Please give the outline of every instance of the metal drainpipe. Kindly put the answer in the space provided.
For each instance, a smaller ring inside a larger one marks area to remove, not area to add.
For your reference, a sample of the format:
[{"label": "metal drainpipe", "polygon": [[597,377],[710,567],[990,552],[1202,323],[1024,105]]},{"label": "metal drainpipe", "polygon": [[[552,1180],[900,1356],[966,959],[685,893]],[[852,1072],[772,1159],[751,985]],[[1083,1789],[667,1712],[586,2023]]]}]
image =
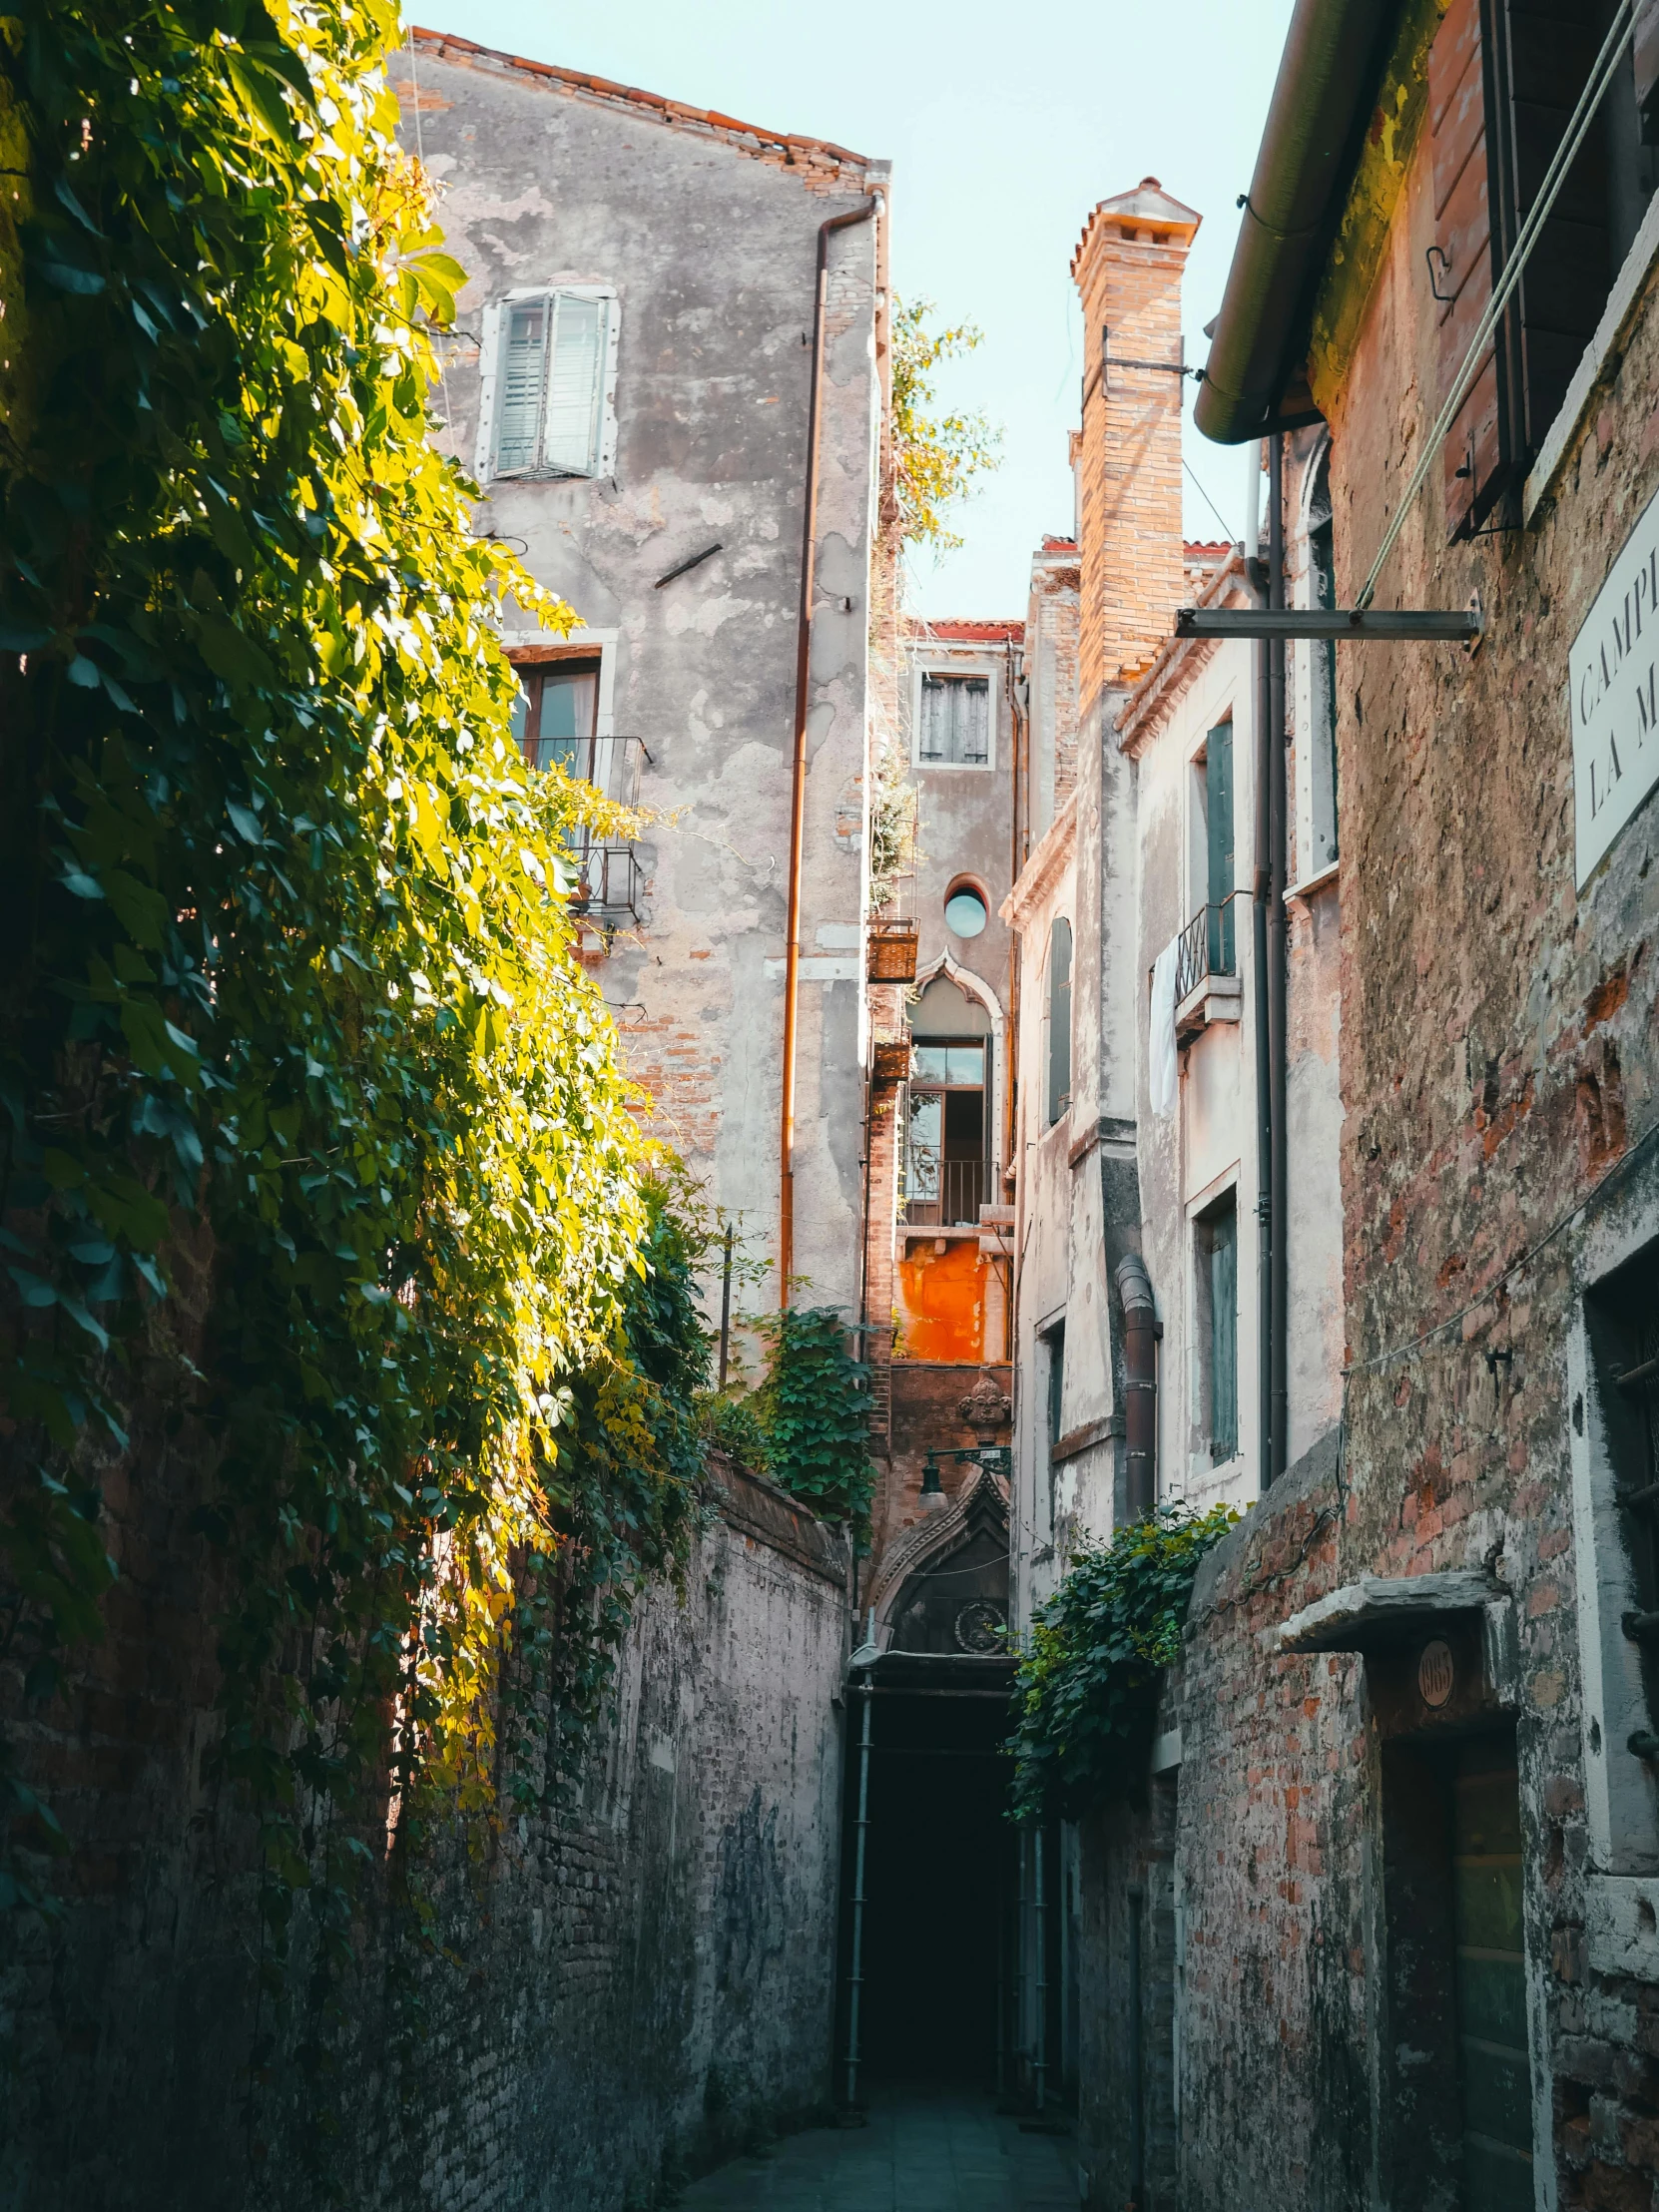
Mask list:
[{"label": "metal drainpipe", "polygon": [[1131,1889],[1127,1895],[1129,1914],[1129,1966],[1128,1979],[1130,2107],[1130,2207],[1137,2212],[1144,2202],[1146,2182],[1144,2068],[1142,2013],[1143,1995],[1143,1893]]},{"label": "metal drainpipe", "polygon": [[1039,1824],[1034,1833],[1034,1938],[1036,1958],[1034,2068],[1037,2112],[1045,2111],[1047,2075],[1047,2035],[1046,1909],[1044,1831]]},{"label": "metal drainpipe", "polygon": [[[1269,785],[1271,781],[1272,725],[1267,642],[1254,644],[1255,710],[1255,843],[1253,893],[1253,1011],[1257,1130],[1257,1335],[1258,1482],[1264,1491],[1272,1478],[1272,1377],[1273,1102],[1268,994],[1268,906],[1271,893]],[[1260,600],[1269,602],[1255,521],[1254,498],[1248,556]],[[1258,448],[1255,473],[1259,476],[1261,455]]]},{"label": "metal drainpipe", "polygon": [[866,1838],[868,1823],[867,1795],[871,1739],[872,1683],[868,1667],[863,1669],[863,1706],[859,1755],[859,1786],[854,1865],[846,2068],[846,2101],[849,2107],[856,2104],[860,2043],[861,1958],[865,1889]]},{"label": "metal drainpipe", "polygon": [[[1286,644],[1282,638],[1268,643],[1269,689],[1269,821],[1268,1007],[1270,1034],[1272,1154],[1271,1289],[1271,1450],[1264,1474],[1271,1483],[1288,1465],[1288,1340],[1287,939]],[[1285,607],[1283,503],[1284,436],[1277,431],[1269,438],[1269,606]]]},{"label": "metal drainpipe", "polygon": [[781,1118],[780,1271],[780,1307],[788,1307],[794,1258],[794,1195],[795,1113],[802,875],[804,837],[811,643],[816,583],[817,515],[819,485],[829,240],[833,233],[867,222],[881,208],[882,195],[874,194],[857,209],[827,220],[819,228],[804,520],[801,601],[799,610],[787,930]]},{"label": "metal drainpipe", "polygon": [[1122,1307],[1126,1397],[1125,1412],[1125,1447],[1126,1505],[1130,1519],[1140,1519],[1151,1511],[1157,1497],[1157,1425],[1156,1315],[1148,1271],[1140,1255],[1130,1254],[1121,1259],[1115,1272]]}]

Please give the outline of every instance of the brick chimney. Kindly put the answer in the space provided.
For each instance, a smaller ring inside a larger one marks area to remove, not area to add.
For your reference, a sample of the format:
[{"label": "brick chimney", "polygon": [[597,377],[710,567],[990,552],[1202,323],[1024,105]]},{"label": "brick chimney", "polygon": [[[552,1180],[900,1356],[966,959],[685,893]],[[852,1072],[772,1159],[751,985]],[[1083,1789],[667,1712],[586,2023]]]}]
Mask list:
[{"label": "brick chimney", "polygon": [[1185,260],[1201,219],[1149,177],[1131,192],[1100,202],[1088,222],[1071,266],[1083,308],[1086,342],[1079,508],[1081,571],[1080,706],[1087,717],[1106,688],[1132,685],[1170,634],[1175,610],[1186,596],[1182,565],[1182,378],[1167,371],[1116,365],[1133,361],[1177,364],[1182,358],[1181,283]]}]

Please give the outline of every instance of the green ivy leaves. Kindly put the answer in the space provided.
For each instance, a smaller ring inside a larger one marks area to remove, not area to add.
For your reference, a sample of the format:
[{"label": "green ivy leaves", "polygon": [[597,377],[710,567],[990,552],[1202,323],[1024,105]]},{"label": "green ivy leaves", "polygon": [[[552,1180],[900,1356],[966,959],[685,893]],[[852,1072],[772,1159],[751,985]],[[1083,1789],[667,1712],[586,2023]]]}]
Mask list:
[{"label": "green ivy leaves", "polygon": [[1016,1762],[1012,1799],[1015,1819],[1077,1818],[1135,1782],[1133,1756],[1151,1722],[1162,1674],[1179,1656],[1183,1627],[1200,1559],[1239,1517],[1231,1507],[1219,1504],[1201,1517],[1174,1503],[1118,1530],[1110,1543],[1079,1549],[1056,1593],[1036,1612],[1029,1649],[1020,1657],[1015,1686],[1017,1722],[1008,1747]]}]

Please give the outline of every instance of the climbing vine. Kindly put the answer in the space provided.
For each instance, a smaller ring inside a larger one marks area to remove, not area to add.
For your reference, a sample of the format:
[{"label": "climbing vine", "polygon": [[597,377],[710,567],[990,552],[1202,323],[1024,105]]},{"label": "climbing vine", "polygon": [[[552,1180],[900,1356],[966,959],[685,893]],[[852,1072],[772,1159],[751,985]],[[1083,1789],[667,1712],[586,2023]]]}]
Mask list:
[{"label": "climbing vine", "polygon": [[867,1529],[874,1474],[868,1448],[870,1411],[868,1367],[847,1353],[845,1323],[833,1309],[788,1307],[755,1323],[767,1343],[767,1372],[752,1400],[767,1441],[771,1479],[809,1504],[822,1518],[848,1522],[860,1537]]},{"label": "climbing vine", "polygon": [[1179,1657],[1182,1631],[1199,1562],[1239,1516],[1221,1504],[1199,1517],[1179,1505],[1166,1505],[1118,1531],[1110,1542],[1078,1551],[1057,1591],[1036,1613],[1029,1647],[1019,1661],[1015,1686],[1017,1722],[1008,1746],[1016,1762],[1012,1798],[1015,1819],[1078,1818],[1124,1786],[1132,1755],[1150,1725],[1163,1672]]},{"label": "climbing vine", "polygon": [[[684,1550],[695,1470],[694,1394],[706,1357],[673,1190],[651,1180],[603,1003],[573,956],[561,889],[570,825],[601,805],[556,773],[532,780],[510,736],[514,683],[497,635],[504,594],[556,630],[575,619],[469,523],[468,485],[427,434],[440,380],[427,328],[450,317],[462,272],[442,253],[423,176],[398,148],[380,64],[398,29],[390,0],[93,0],[74,11],[27,0],[0,19],[0,1041],[3,1207],[0,1640],[29,1700],[50,1699],[69,1655],[98,1635],[114,1568],[107,1472],[185,1468],[220,1602],[218,1776],[257,1811],[265,1924],[277,1957],[300,1892],[341,1941],[372,1800],[406,1838],[436,1806],[487,1823],[502,1782],[530,1786],[497,1716],[554,1713],[561,1742],[589,1715],[629,1591]],[[10,1842],[52,1848],[52,1814],[8,1767]],[[29,1852],[10,1861],[10,1898],[45,1902]]]}]

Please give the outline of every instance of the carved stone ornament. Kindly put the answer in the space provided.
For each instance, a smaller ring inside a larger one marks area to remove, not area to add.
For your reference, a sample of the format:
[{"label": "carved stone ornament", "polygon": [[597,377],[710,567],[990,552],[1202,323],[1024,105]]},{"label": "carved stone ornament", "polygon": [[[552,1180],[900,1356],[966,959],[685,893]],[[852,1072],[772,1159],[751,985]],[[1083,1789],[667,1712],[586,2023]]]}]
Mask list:
[{"label": "carved stone ornament", "polygon": [[980,1442],[987,1444],[994,1441],[996,1432],[1008,1425],[1011,1417],[1011,1399],[999,1389],[990,1376],[982,1374],[971,1391],[958,1402],[959,1417],[972,1429]]}]

